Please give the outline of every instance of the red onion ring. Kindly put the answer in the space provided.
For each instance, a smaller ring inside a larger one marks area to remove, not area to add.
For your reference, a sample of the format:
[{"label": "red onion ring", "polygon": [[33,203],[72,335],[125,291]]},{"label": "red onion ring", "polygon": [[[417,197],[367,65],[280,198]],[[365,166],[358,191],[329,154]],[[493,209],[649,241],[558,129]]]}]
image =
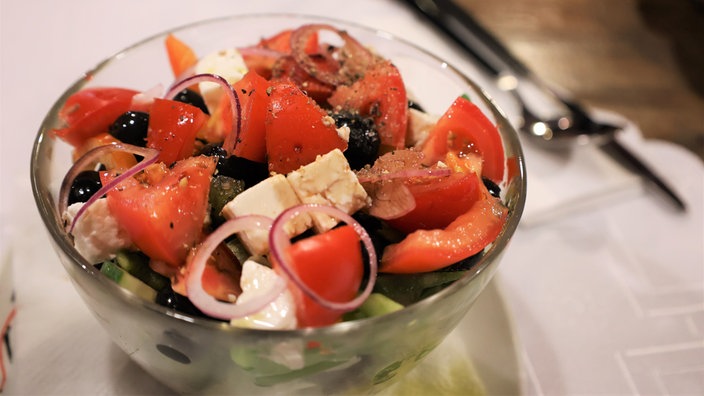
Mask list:
[{"label": "red onion ring", "polygon": [[[346,32],[338,29],[331,25],[325,24],[308,24],[300,27],[292,32],[291,37],[291,43],[292,55],[298,64],[311,76],[320,81],[333,85],[350,84],[364,72],[375,60],[374,54]],[[341,68],[335,72],[327,72],[319,69],[308,53],[306,53],[305,48],[310,36],[321,30],[327,30],[336,33],[344,42],[341,52],[343,59],[341,59]]]},{"label": "red onion ring", "polygon": [[228,320],[252,315],[260,311],[277,298],[280,294],[286,290],[286,282],[284,278],[277,276],[277,281],[269,287],[263,295],[241,304],[228,303],[217,300],[205,291],[202,286],[202,277],[206,264],[216,247],[232,234],[248,229],[257,228],[271,228],[273,221],[268,217],[257,215],[248,215],[229,220],[221,225],[198,246],[194,255],[187,265],[186,291],[190,301],[204,313],[216,318]]},{"label": "red onion ring", "polygon": [[[330,206],[314,204],[302,204],[288,209],[281,213],[274,221],[269,236],[270,251],[273,259],[280,265],[287,277],[291,280],[308,296],[326,308],[339,311],[351,311],[360,306],[370,295],[376,281],[378,266],[376,253],[371,238],[361,224],[345,212]],[[291,244],[290,240],[283,228],[287,222],[299,215],[307,212],[321,212],[351,225],[360,237],[367,251],[370,265],[369,279],[362,293],[352,300],[342,303],[330,301],[319,295],[304,283],[291,267],[286,253]]]},{"label": "red onion ring", "polygon": [[88,164],[92,163],[98,158],[106,152],[119,151],[123,151],[142,156],[144,159],[118,176],[106,185],[101,187],[97,192],[90,197],[78,211],[72,221],[67,231],[71,233],[77,221],[87,209],[92,204],[120,183],[130,177],[138,173],[150,165],[156,162],[159,153],[156,149],[145,148],[123,143],[112,143],[106,145],[95,147],[87,152],[77,160],[73,164],[64,177],[59,192],[59,212],[62,216],[68,206],[68,196],[74,180],[78,174],[86,168]]},{"label": "red onion ring", "polygon": [[234,150],[240,138],[242,109],[238,94],[225,78],[218,75],[207,73],[190,76],[178,82],[174,83],[164,96],[165,99],[173,99],[178,93],[192,85],[204,82],[212,82],[221,85],[230,101],[230,105],[233,117],[235,121],[233,124],[233,130],[226,137],[222,147],[226,152],[231,154]]},{"label": "red onion ring", "polygon": [[406,169],[396,172],[363,174],[357,174],[358,181],[361,183],[374,182],[396,179],[407,179],[417,177],[444,177],[448,176],[453,172],[448,168],[436,168],[434,169]]}]

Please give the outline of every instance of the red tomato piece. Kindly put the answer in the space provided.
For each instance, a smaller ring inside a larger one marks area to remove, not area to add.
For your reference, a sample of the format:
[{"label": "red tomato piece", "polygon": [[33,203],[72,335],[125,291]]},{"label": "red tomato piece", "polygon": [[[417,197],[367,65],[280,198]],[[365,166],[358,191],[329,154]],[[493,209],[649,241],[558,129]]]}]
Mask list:
[{"label": "red tomato piece", "polygon": [[66,126],[54,130],[55,135],[75,147],[79,147],[89,138],[108,131],[108,127],[122,114],[130,109],[133,96],[139,92],[129,89],[106,87],[96,87],[83,89],[71,95],[59,112],[59,118]]},{"label": "red tomato piece", "polygon": [[296,85],[289,81],[280,81],[270,88],[270,100],[266,117],[266,147],[268,158],[269,171],[278,173],[285,174],[314,161],[318,155],[327,153],[337,148],[343,151],[347,148],[347,142],[338,134],[334,123],[320,107],[310,98],[305,95]]},{"label": "red tomato piece", "polygon": [[283,55],[272,52],[259,52],[252,50],[244,50],[241,54],[248,70],[255,72],[259,75],[268,80],[272,77],[272,70],[276,62]]},{"label": "red tomato piece", "polygon": [[241,269],[238,261],[230,249],[224,244],[220,244],[214,251],[210,258],[207,262],[202,275],[202,288],[209,294],[219,300],[224,301],[230,301],[231,297],[240,295],[242,292],[239,282],[241,274]]},{"label": "red tomato piece", "polygon": [[[280,32],[268,38],[262,38],[258,44],[258,47],[268,49],[286,54],[290,54],[292,50],[291,42],[291,38],[293,31],[291,28]],[[308,38],[304,48],[306,53],[317,53],[319,45],[317,32],[316,34],[311,34]]]},{"label": "red tomato piece", "polygon": [[505,223],[508,211],[499,200],[491,196],[481,184],[482,197],[465,213],[458,217],[444,229],[426,230],[418,230],[408,235],[401,242],[389,246],[384,250],[381,261],[380,271],[390,273],[416,273],[433,271],[448,266],[479,252],[496,239]]},{"label": "red tomato piece", "polygon": [[362,78],[349,86],[342,85],[337,88],[328,101],[334,108],[339,107],[345,110],[358,111],[361,115],[373,117],[381,142],[381,152],[404,148],[407,127],[408,107],[405,85],[397,68],[389,62],[380,62],[371,67]]},{"label": "red tomato piece", "polygon": [[483,114],[479,108],[466,98],[458,97],[433,127],[422,149],[426,164],[434,163],[445,158],[446,153],[450,151],[457,153],[460,157],[464,154],[477,153],[482,159],[482,175],[497,183],[503,180],[505,164],[503,145],[498,131],[495,125]]},{"label": "red tomato piece", "polygon": [[[249,70],[255,71],[261,76],[266,79],[272,78],[272,70],[276,62],[283,56],[290,55],[292,51],[291,40],[292,30],[285,30],[269,38],[262,38],[255,48],[264,49],[264,51],[245,49],[242,53],[243,58]],[[314,34],[308,37],[304,47],[306,53],[312,54],[318,51],[318,35]]]},{"label": "red tomato piece", "polygon": [[[165,40],[165,44],[171,68],[175,77],[179,77],[185,74],[185,72],[197,64],[198,59],[194,51],[185,43],[170,33]],[[191,88],[195,89],[196,87]]]},{"label": "red tomato piece", "polygon": [[[325,103],[332,94],[335,89],[333,85],[325,83],[313,77],[300,66],[292,56],[285,56],[278,59],[273,67],[272,74],[272,78],[279,79],[289,79],[295,83],[301,90],[318,103]],[[319,69],[331,72],[336,72],[339,68],[339,63],[330,58],[321,56],[320,57],[311,55],[311,59],[313,59]]]},{"label": "red tomato piece", "polygon": [[[265,121],[269,99],[266,91],[269,85],[268,81],[251,70],[241,79],[232,86],[237,93],[241,104],[241,128],[239,141],[235,147],[234,155],[258,162],[266,162]],[[232,133],[233,118],[229,99],[224,97],[223,122],[225,133]]]},{"label": "red tomato piece", "polygon": [[[288,251],[290,265],[305,284],[321,297],[334,302],[345,302],[355,298],[359,290],[364,272],[364,267],[359,237],[354,229],[350,226],[342,226],[321,234],[300,240],[292,245]],[[292,283],[290,289],[296,302],[296,313],[299,323],[299,327],[318,326],[325,326],[336,322],[340,319],[342,312],[329,309],[320,305],[305,294]]]},{"label": "red tomato piece", "polygon": [[415,201],[415,208],[410,212],[398,218],[387,220],[389,225],[405,233],[410,233],[420,229],[444,229],[458,217],[468,211],[480,197],[481,191],[479,187],[480,180],[476,175],[463,173],[453,173],[449,177],[421,182],[411,182],[406,184]]},{"label": "red tomato piece", "polygon": [[156,98],[151,109],[147,137],[147,147],[156,149],[160,151],[158,160],[169,165],[179,160],[192,156],[194,151],[196,136],[209,117],[196,107],[182,102]]},{"label": "red tomato piece", "polygon": [[[124,181],[116,188],[107,193],[108,207],[117,221],[127,232],[136,246],[152,259],[164,262],[175,267],[184,264],[189,250],[201,240],[202,230],[208,207],[208,197],[211,178],[216,166],[216,161],[212,157],[198,156],[185,159],[176,163],[173,168],[169,168],[163,163],[158,163],[148,167],[139,179],[134,177]],[[100,180],[105,184],[114,178],[115,174],[103,173]]]}]

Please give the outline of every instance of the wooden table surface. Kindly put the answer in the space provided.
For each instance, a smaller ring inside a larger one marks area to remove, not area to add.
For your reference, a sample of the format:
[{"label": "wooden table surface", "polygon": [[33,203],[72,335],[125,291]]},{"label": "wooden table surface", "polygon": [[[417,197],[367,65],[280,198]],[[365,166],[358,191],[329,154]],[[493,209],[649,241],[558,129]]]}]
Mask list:
[{"label": "wooden table surface", "polygon": [[704,160],[704,0],[454,0],[461,6],[471,11],[478,21],[502,40],[508,49],[537,74],[550,83],[564,88],[585,105],[611,110],[620,113],[637,124],[646,138],[671,140],[691,150]]}]

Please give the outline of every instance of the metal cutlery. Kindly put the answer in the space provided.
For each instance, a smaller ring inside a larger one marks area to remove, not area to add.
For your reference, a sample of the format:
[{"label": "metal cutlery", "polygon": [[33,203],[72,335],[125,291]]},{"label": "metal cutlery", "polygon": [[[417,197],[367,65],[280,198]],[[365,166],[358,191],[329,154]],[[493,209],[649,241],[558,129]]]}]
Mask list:
[{"label": "metal cutlery", "polygon": [[482,26],[466,11],[450,0],[404,0],[418,12],[469,54],[495,81],[499,88],[512,94],[520,105],[523,121],[520,130],[545,147],[554,149],[581,143],[595,144],[606,153],[627,169],[639,175],[647,184],[663,194],[679,211],[686,211],[686,206],[682,199],[647,165],[618,141],[616,134],[622,126],[597,121],[579,104],[551,87],[532,72],[514,56],[487,30]]}]

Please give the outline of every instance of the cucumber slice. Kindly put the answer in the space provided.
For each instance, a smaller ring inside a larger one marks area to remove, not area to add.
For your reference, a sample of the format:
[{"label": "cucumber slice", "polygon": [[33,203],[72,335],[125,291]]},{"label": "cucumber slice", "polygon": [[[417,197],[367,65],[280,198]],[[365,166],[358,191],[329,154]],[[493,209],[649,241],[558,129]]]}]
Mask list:
[{"label": "cucumber slice", "polygon": [[382,294],[403,305],[409,305],[429,296],[441,290],[445,287],[461,277],[464,273],[463,271],[445,272],[434,272],[411,274],[379,274],[374,288],[374,292]]},{"label": "cucumber slice", "polygon": [[107,261],[102,264],[100,271],[102,273],[122,287],[149,301],[155,301],[157,293],[158,292],[116,264],[111,261]]},{"label": "cucumber slice", "polygon": [[402,309],[404,306],[382,294],[376,293],[372,293],[359,308],[344,315],[342,320],[356,320],[375,316],[379,316]]},{"label": "cucumber slice", "polygon": [[244,181],[227,176],[221,175],[217,175],[212,178],[210,188],[209,197],[209,203],[211,206],[211,218],[214,224],[220,224],[226,220],[221,216],[221,212],[225,205],[246,189]]},{"label": "cucumber slice", "polygon": [[116,254],[114,262],[120,267],[152,288],[158,291],[162,290],[170,285],[170,280],[160,274],[153,271],[149,265],[149,261],[148,257],[138,252],[125,251],[121,251]]}]

